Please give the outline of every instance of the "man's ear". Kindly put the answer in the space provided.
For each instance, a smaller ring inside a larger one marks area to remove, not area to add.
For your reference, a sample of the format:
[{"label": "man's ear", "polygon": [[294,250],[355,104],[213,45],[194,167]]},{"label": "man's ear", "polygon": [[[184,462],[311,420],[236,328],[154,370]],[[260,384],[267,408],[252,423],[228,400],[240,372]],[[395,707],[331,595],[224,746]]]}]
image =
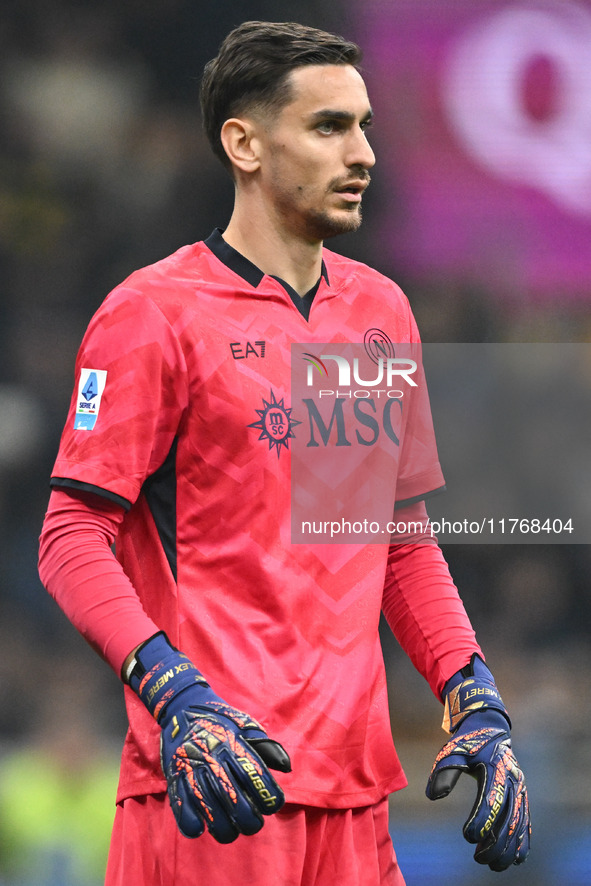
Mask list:
[{"label": "man's ear", "polygon": [[220,137],[225,151],[233,165],[244,172],[249,173],[256,171],[259,167],[260,163],[259,149],[260,145],[253,122],[246,118],[230,118],[224,122],[221,130]]}]

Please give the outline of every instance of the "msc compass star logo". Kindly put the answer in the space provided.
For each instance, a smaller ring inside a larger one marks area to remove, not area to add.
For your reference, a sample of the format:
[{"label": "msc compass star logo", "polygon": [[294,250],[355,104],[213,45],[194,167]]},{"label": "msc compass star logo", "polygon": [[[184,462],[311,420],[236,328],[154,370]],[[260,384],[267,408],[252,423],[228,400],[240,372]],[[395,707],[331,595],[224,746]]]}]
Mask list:
[{"label": "msc compass star logo", "polygon": [[271,388],[270,395],[270,401],[263,400],[263,409],[255,409],[259,417],[259,421],[250,424],[247,426],[260,430],[259,440],[268,439],[270,450],[276,448],[278,459],[282,448],[289,449],[288,439],[294,437],[293,428],[302,423],[291,418],[292,409],[285,406],[284,399],[277,400]]}]

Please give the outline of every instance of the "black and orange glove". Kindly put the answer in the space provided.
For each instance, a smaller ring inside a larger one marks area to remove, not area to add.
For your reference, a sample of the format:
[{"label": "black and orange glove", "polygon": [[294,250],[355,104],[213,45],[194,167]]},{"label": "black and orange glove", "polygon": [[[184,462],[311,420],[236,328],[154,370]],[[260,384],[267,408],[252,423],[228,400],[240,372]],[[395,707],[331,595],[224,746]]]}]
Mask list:
[{"label": "black and orange glove", "polygon": [[270,739],[260,724],[246,714],[228,705],[213,692],[203,676],[187,657],[172,646],[164,633],[157,633],[138,649],[127,678],[130,685],[162,728],[161,741],[161,765],[167,781],[170,804],[180,830],[186,837],[199,837],[206,828],[219,843],[229,843],[241,834],[252,835],[263,827],[263,817],[277,812],[284,804],[284,794],[268,768],[289,772],[291,768],[288,755],[280,744]]},{"label": "black and orange glove", "polygon": [[527,793],[523,774],[512,751],[510,734],[511,724],[492,675],[480,657],[475,654],[470,664],[451,678],[444,690],[445,710],[443,728],[453,736],[438,754],[429,777],[426,793],[433,800],[447,796],[456,784],[462,772],[466,772],[475,778],[478,784],[477,797],[463,830],[466,840],[476,844],[475,860],[497,872],[525,861],[529,851],[531,829]]}]

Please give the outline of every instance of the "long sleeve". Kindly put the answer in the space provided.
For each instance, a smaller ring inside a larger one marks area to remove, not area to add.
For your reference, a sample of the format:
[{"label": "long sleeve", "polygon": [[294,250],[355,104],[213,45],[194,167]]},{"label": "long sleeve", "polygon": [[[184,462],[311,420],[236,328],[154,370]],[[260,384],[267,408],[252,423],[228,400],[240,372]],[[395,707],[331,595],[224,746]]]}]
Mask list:
[{"label": "long sleeve", "polygon": [[[382,609],[389,625],[398,641],[417,669],[429,683],[433,691],[439,698],[446,681],[468,662],[474,651],[482,655],[469,619],[440,548],[434,540],[425,535],[421,541],[407,541],[391,546],[385,580]],[[424,526],[428,518],[423,502],[397,512],[398,519],[421,522]]]},{"label": "long sleeve", "polygon": [[61,491],[52,491],[40,541],[39,572],[43,584],[76,628],[119,675],[124,661],[129,652],[159,629],[145,613],[135,590],[110,549],[125,513],[120,506],[92,494],[72,494]]}]

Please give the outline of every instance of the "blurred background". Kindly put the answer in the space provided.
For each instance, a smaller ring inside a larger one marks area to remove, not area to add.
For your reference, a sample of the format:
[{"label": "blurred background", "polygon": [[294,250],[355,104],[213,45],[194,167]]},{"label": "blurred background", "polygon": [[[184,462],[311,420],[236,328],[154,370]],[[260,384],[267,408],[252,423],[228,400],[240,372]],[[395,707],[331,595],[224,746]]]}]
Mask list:
[{"label": "blurred background", "polygon": [[[3,0],[0,18],[0,581],[0,886],[98,886],[102,882],[125,719],[118,680],[87,648],[42,589],[36,573],[37,541],[48,496],[48,481],[72,389],[74,356],[87,322],[108,291],[136,267],[147,264],[227,223],[233,188],[211,154],[200,129],[197,94],[201,70],[229,29],[247,19],[295,20],[339,32],[361,44],[365,52],[364,73],[377,117],[370,138],[379,158],[365,202],[365,223],[359,233],[329,245],[394,277],[407,291],[426,342],[589,342],[591,323],[591,3],[584,0],[331,0],[205,3],[201,0],[52,0]],[[591,668],[590,603],[591,556],[588,545],[469,545],[446,545],[446,556],[515,723],[514,745],[529,782],[534,826],[533,851],[525,867],[502,874],[503,881],[539,886],[576,886],[591,883],[590,716],[588,677]],[[496,884],[498,876],[474,864],[460,831],[474,796],[474,784],[460,784],[448,799],[431,805],[423,789],[434,756],[443,742],[439,705],[385,631],[393,730],[411,786],[391,800],[391,828],[408,886]]]}]

